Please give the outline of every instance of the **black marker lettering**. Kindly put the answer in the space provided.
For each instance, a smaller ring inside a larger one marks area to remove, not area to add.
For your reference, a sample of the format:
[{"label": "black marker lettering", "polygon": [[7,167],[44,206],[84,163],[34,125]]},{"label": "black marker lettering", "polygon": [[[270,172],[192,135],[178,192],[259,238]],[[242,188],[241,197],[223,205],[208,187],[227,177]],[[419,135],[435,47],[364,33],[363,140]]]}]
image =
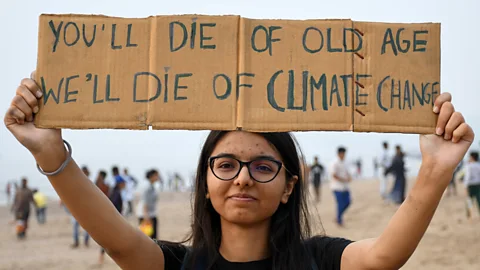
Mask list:
[{"label": "black marker lettering", "polygon": [[123,47],[120,45],[115,45],[116,31],[116,26],[117,26],[116,24],[112,24],[112,28],[111,45],[111,49],[115,50],[116,49],[120,49]]},{"label": "black marker lettering", "polygon": [[64,103],[76,102],[77,100],[76,98],[72,99],[69,99],[70,95],[74,95],[78,94],[78,90],[70,91],[69,92],[69,87],[70,81],[74,79],[79,78],[79,75],[72,75],[74,76],[67,77],[66,81],[65,90],[65,94]]},{"label": "black marker lettering", "polygon": [[[76,44],[80,38],[80,32],[78,26],[73,22],[69,22],[65,25],[64,30],[64,41],[67,46],[72,46]],[[67,40],[67,33],[69,26],[70,26],[73,25],[75,30],[75,39],[70,44]]]},{"label": "black marker lettering", "polygon": [[274,96],[275,88],[274,83],[275,85],[275,81],[280,74],[283,73],[283,70],[279,70],[273,74],[267,86],[267,96],[269,103],[272,107],[273,108],[281,112],[285,112],[285,108],[279,106],[276,101]]},{"label": "black marker lettering", "polygon": [[138,45],[139,44],[131,43],[131,36],[132,28],[132,24],[128,24],[127,36],[127,40],[126,47],[137,47]]},{"label": "black marker lettering", "polygon": [[203,49],[215,49],[216,47],[216,45],[215,44],[207,45],[204,44],[204,41],[208,40],[212,40],[212,37],[210,37],[204,36],[204,27],[215,27],[216,25],[216,23],[204,23],[200,24],[200,48]]},{"label": "black marker lettering", "polygon": [[50,19],[49,24],[49,25],[55,38],[55,40],[53,44],[52,52],[55,52],[60,38],[60,34],[61,28],[63,24],[63,22],[62,20],[56,29],[55,26],[52,19],[51,21]]},{"label": "black marker lettering", "polygon": [[183,73],[181,74],[176,74],[175,78],[174,91],[174,100],[185,100],[188,98],[185,96],[178,96],[178,89],[187,89],[188,87],[189,86],[179,85],[180,81],[181,78],[185,78],[190,77],[194,74],[190,73]]}]

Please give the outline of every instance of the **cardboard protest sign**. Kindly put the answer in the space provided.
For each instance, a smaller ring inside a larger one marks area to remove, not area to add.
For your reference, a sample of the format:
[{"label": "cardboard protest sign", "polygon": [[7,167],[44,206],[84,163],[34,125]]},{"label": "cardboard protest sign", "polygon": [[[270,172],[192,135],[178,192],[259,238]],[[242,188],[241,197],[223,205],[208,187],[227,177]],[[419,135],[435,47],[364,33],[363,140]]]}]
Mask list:
[{"label": "cardboard protest sign", "polygon": [[45,93],[35,123],[39,127],[88,129],[92,128],[159,129],[198,129],[268,131],[345,130],[362,131],[423,133],[433,131],[436,117],[432,112],[433,99],[439,94],[440,61],[439,24],[388,24],[339,20],[259,20],[242,18],[238,16],[213,16],[197,15],[157,16],[137,19],[80,15],[40,15],[37,81]]},{"label": "cardboard protest sign", "polygon": [[355,107],[354,118],[354,131],[361,131],[419,133],[431,133],[435,129],[436,115],[431,113],[435,97],[440,94],[440,48],[439,44],[440,30],[440,24],[399,24],[363,23],[355,22],[354,27],[363,31],[363,45],[354,58],[354,69],[357,83],[354,90]]},{"label": "cardboard protest sign", "polygon": [[[251,74],[244,80],[249,80],[252,85],[249,89],[245,87],[240,89],[239,120],[238,125],[244,129],[257,131],[298,130],[352,130],[352,107],[351,92],[353,84],[352,75],[352,63],[351,42],[352,20],[308,20],[304,21],[264,20],[241,19],[241,25],[244,38],[240,70],[240,74]],[[338,48],[342,50],[334,53],[330,52]]]}]

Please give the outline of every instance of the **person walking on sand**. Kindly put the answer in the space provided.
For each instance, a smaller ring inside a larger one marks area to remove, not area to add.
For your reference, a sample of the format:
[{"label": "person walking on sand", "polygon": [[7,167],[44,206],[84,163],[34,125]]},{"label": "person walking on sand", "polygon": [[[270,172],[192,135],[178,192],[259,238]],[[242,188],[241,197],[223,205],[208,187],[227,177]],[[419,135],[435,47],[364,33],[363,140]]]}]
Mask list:
[{"label": "person walking on sand", "polygon": [[157,230],[158,230],[157,207],[158,197],[158,193],[155,189],[154,184],[160,180],[159,172],[153,168],[146,173],[146,178],[149,183],[148,187],[144,188],[141,192],[141,196],[136,210],[140,226],[143,223],[151,224],[153,228],[153,231],[150,237],[153,239],[157,239],[158,235]]},{"label": "person walking on sand", "polygon": [[6,185],[5,192],[6,194],[7,206],[10,206],[12,193],[12,184],[9,180]]},{"label": "person walking on sand", "polygon": [[379,164],[381,169],[380,174],[380,194],[382,198],[384,200],[388,198],[388,192],[389,180],[388,182],[389,177],[386,173],[387,169],[390,168],[391,164],[391,157],[389,151],[389,146],[388,142],[384,141],[382,145],[383,147],[382,153],[381,155],[380,164]]},{"label": "person walking on sand", "polygon": [[47,197],[41,192],[37,190],[39,189],[34,189],[33,192],[33,198],[35,203],[36,209],[36,215],[38,224],[45,224],[46,222],[47,199]]},{"label": "person walking on sand", "polygon": [[[480,170],[479,153],[475,151],[470,152],[468,163],[466,164],[464,180],[464,185],[466,189],[468,197],[473,201],[476,201],[477,207],[480,212]],[[470,217],[470,213],[468,211],[467,215]]]},{"label": "person walking on sand", "polygon": [[391,173],[395,176],[395,181],[394,186],[390,194],[390,200],[397,204],[401,204],[405,201],[406,181],[405,173],[404,154],[400,146],[398,144],[396,147],[396,154],[392,161],[390,166],[385,172],[385,176]]},{"label": "person walking on sand", "polygon": [[28,187],[28,181],[26,178],[22,178],[21,185],[20,189],[17,189],[12,207],[12,212],[14,213],[17,224],[17,239],[24,239],[27,234],[29,215],[30,217],[31,204],[34,204],[33,193]]},{"label": "person walking on sand", "polygon": [[335,222],[338,226],[344,226],[343,217],[345,212],[351,204],[351,200],[349,184],[352,180],[352,178],[345,163],[346,148],[342,147],[337,148],[337,157],[331,165],[330,168],[330,173],[331,185],[330,185],[335,197],[337,206],[337,213],[336,217]]},{"label": "person walking on sand", "polygon": [[314,190],[315,195],[315,199],[317,203],[320,202],[321,196],[321,178],[324,172],[324,167],[320,164],[317,156],[315,156],[314,159],[313,163],[310,167],[309,170],[309,174],[311,178]]},{"label": "person walking on sand", "polygon": [[423,134],[419,136],[422,160],[417,179],[408,197],[377,236],[355,241],[323,234],[313,235],[301,168],[301,150],[292,133],[284,132],[210,131],[202,148],[197,166],[190,237],[181,242],[153,240],[146,236],[141,230],[130,225],[96,186],[84,175],[71,155],[73,149],[59,129],[44,129],[34,126],[34,121],[42,94],[36,80],[26,78],[22,80],[4,117],[5,125],[19,143],[29,150],[36,162],[37,169],[46,176],[61,199],[97,242],[122,269],[162,270],[199,269],[226,269],[249,270],[256,269],[287,270],[295,269],[302,270],[372,270],[401,269],[414,253],[428,228],[455,168],[476,138],[473,131],[460,112],[455,111],[450,94],[443,92],[431,100],[434,104],[432,114],[436,115],[436,134]]}]

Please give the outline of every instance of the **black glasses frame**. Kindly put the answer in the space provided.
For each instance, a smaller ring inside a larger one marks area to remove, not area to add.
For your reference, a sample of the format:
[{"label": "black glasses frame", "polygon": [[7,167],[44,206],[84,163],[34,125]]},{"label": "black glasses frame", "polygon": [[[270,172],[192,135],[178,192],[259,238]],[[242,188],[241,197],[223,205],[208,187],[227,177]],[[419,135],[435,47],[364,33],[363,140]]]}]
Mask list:
[{"label": "black glasses frame", "polygon": [[[276,178],[280,171],[283,166],[288,173],[288,170],[284,167],[282,162],[272,158],[265,157],[261,158],[257,158],[253,160],[246,162],[244,162],[238,159],[231,156],[220,155],[218,156],[214,156],[209,158],[209,165],[210,169],[215,176],[216,177],[221,180],[225,181],[229,181],[235,179],[239,174],[243,168],[245,166],[246,166],[250,177],[255,181],[261,183],[267,183],[272,181]],[[260,181],[255,178],[252,174],[250,170],[250,164],[259,160],[267,160],[276,163],[278,166],[277,172],[275,174],[270,180],[266,181]],[[219,158],[230,158],[237,161],[240,165],[238,170],[237,172],[233,177],[229,178],[222,178],[215,174],[214,170],[213,165],[216,159],[218,159]]]}]

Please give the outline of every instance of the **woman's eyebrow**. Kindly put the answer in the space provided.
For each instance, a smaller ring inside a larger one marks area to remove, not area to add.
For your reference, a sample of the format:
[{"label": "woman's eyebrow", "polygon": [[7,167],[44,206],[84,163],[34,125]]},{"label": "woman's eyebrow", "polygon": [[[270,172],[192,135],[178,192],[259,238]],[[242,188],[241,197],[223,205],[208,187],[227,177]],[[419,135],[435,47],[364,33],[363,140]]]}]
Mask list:
[{"label": "woman's eyebrow", "polygon": [[215,157],[226,157],[237,158],[236,155],[235,155],[231,153],[221,152],[223,153],[219,153],[214,156]]},{"label": "woman's eyebrow", "polygon": [[267,155],[263,154],[264,155],[258,155],[253,157],[252,160],[255,159],[270,159],[277,160],[279,159],[271,155]]},{"label": "woman's eyebrow", "polygon": [[[249,160],[265,159],[269,159],[278,160],[278,158],[277,158],[272,155],[261,154],[259,155],[251,156]],[[214,156],[217,157],[226,157],[235,158],[241,160],[238,156],[232,153],[229,153],[223,152],[216,155]]]}]

